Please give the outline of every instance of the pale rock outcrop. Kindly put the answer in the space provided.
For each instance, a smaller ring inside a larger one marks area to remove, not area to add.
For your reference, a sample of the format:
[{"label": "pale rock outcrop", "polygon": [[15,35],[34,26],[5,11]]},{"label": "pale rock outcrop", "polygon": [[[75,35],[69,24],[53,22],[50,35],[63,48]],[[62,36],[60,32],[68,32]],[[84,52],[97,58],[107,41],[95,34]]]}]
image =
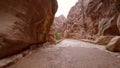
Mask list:
[{"label": "pale rock outcrop", "polygon": [[106,48],[108,50],[114,52],[120,52],[120,36],[117,36],[113,38],[109,43]]},{"label": "pale rock outcrop", "polygon": [[95,44],[103,45],[107,45],[111,40],[114,36],[101,36],[98,38],[97,39],[95,42]]}]

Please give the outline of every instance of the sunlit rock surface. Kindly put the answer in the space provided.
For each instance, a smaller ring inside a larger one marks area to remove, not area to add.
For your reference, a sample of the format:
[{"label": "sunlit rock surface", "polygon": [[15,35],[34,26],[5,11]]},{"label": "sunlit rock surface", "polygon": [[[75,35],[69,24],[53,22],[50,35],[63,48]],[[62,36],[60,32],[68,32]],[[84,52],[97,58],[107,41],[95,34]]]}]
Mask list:
[{"label": "sunlit rock surface", "polygon": [[[67,31],[68,38],[72,38],[79,39],[84,38],[91,39],[95,39],[97,37],[102,36],[100,35],[106,36],[111,35],[116,36],[120,35],[120,23],[119,25],[120,19],[120,13],[119,9],[120,3],[119,5],[120,1],[118,0],[96,0],[98,1],[94,0],[85,0],[84,3],[84,10],[85,18],[85,22],[84,22],[83,21],[83,10],[81,6],[82,6],[81,2],[80,1],[76,3],[76,5],[72,7],[68,15],[67,19],[67,23],[68,23],[65,28],[66,28],[65,32]],[[83,24],[85,23],[86,25],[86,26]]]},{"label": "sunlit rock surface", "polygon": [[107,48],[106,49],[110,51],[116,52],[120,52],[120,36],[117,36],[115,37],[111,40],[107,46]]},{"label": "sunlit rock surface", "polygon": [[[91,18],[91,23],[89,24],[93,26],[89,28],[93,31],[93,33],[100,35],[120,35],[120,33],[118,29],[117,24],[118,15],[120,14],[117,8],[118,7],[120,6],[120,5],[115,5],[120,2],[119,0],[96,0],[98,1],[93,0],[89,3],[87,11],[87,16]],[[95,31],[92,30],[95,29]]]},{"label": "sunlit rock surface", "polygon": [[114,36],[100,36],[98,39],[97,38],[95,43],[101,45],[107,45],[111,40]]}]

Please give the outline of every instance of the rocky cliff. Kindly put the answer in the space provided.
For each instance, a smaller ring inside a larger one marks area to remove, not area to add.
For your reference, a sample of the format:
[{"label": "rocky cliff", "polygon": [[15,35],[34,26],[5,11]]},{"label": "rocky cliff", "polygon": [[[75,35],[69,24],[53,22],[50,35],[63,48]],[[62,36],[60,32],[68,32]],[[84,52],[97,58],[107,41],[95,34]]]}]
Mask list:
[{"label": "rocky cliff", "polygon": [[119,41],[120,35],[120,0],[85,0],[82,4],[82,1],[77,2],[75,6],[72,7],[68,15],[66,25],[64,27],[65,29],[63,33],[64,33],[65,38],[83,39],[89,39],[96,40],[95,42],[96,44],[107,45],[107,48],[105,49],[112,51],[120,51],[120,47],[119,45],[120,39]]},{"label": "rocky cliff", "polygon": [[57,32],[61,32],[63,27],[64,23],[66,23],[66,19],[67,20],[64,15],[60,15],[59,17],[55,17],[54,21],[53,26]]},{"label": "rocky cliff", "polygon": [[99,0],[97,1],[94,0],[90,1],[90,2],[88,6],[88,8],[86,12],[88,14],[86,14],[89,18],[90,16],[91,21],[89,25],[92,25],[92,27],[90,27],[90,30],[92,30],[91,34],[92,32],[92,34],[105,35],[120,35],[120,33],[119,28],[120,28],[118,24],[116,24],[120,22],[119,19],[120,11],[119,13],[120,7],[120,0]]},{"label": "rocky cliff", "polygon": [[66,32],[67,30],[67,34],[69,37],[67,38],[77,38],[79,39],[84,38],[95,39],[95,38],[100,36],[102,35],[106,36],[110,35],[111,37],[111,35],[116,36],[120,35],[120,23],[119,25],[120,21],[120,0],[96,0],[98,1],[94,0],[85,0],[84,3],[84,10],[85,20],[83,23],[83,12],[81,4],[81,1],[77,2],[75,6],[72,7],[69,13],[67,18],[67,22],[66,26],[68,26],[65,31]]},{"label": "rocky cliff", "polygon": [[60,15],[60,16],[54,18],[54,21],[52,25],[49,33],[47,39],[47,41],[53,43],[51,42],[55,43],[56,41],[57,39],[58,41],[57,37],[59,37],[59,39],[63,37],[62,32],[65,30],[63,29],[65,22],[66,24],[66,20],[67,20],[64,15]]},{"label": "rocky cliff", "polygon": [[1,26],[0,33],[0,58],[2,58],[6,56],[8,56],[12,54],[20,52],[22,50],[27,47],[31,44],[33,44],[42,43],[46,41],[46,37],[49,31],[54,19],[54,16],[57,10],[57,1],[55,0],[11,0],[0,0],[0,28]]},{"label": "rocky cliff", "polygon": [[[69,12],[68,16],[67,17],[67,21],[64,27],[64,33],[63,31],[65,38],[70,38],[79,39],[86,38],[86,35],[89,33],[85,32],[84,25],[83,27],[84,24],[82,19],[83,19],[82,9],[81,2],[81,1],[78,2],[74,5],[76,6],[73,6]],[[89,0],[86,0],[84,1],[85,5],[84,3],[85,9],[86,11],[86,8],[89,2]]]}]

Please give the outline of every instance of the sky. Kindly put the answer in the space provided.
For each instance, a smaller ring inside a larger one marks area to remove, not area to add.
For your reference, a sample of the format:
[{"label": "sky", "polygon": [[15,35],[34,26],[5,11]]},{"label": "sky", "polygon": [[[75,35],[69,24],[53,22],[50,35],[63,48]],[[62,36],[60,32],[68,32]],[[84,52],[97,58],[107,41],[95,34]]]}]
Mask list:
[{"label": "sky", "polygon": [[66,18],[72,6],[76,5],[74,4],[79,0],[57,0],[58,2],[58,8],[57,12],[55,16],[57,17],[63,14]]}]

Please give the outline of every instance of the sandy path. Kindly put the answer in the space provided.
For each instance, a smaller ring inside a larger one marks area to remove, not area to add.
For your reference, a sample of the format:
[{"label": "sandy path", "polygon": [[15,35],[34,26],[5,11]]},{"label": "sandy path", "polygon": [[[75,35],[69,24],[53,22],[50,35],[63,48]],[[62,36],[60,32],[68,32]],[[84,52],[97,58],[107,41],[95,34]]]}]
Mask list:
[{"label": "sandy path", "polygon": [[31,55],[27,56],[19,61],[15,64],[7,68],[120,68],[120,58],[115,57],[117,56],[112,55],[109,53],[104,51],[104,47],[103,46],[99,46],[92,44],[80,41],[74,40],[63,40],[63,41],[56,45],[56,46],[48,48],[39,48],[39,49],[34,51]]}]

